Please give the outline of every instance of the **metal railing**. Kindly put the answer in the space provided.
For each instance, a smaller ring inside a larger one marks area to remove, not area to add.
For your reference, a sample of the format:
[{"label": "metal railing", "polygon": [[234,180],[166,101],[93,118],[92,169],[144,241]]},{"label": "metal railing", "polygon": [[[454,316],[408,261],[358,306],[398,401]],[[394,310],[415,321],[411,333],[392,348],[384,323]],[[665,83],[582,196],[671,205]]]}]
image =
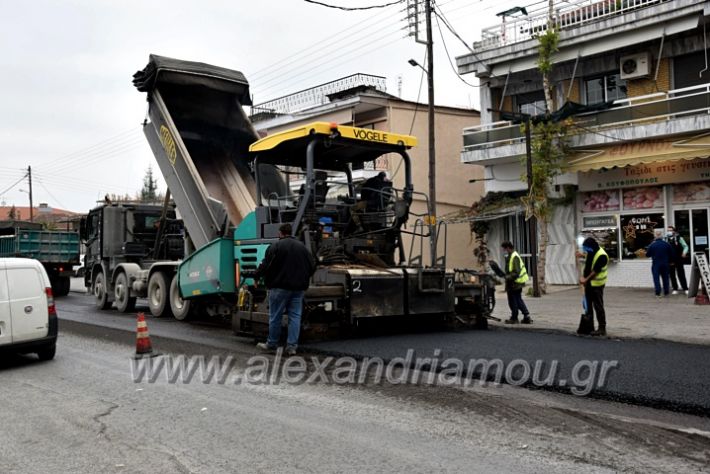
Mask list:
[{"label": "metal railing", "polygon": [[[667,2],[672,0],[583,0],[560,3],[554,10],[553,21],[558,28],[563,30],[646,7]],[[546,2],[543,7],[530,11],[528,15],[514,18],[502,16],[502,24],[483,28],[481,41],[474,43],[474,49],[479,50],[503,46],[532,39],[537,35],[544,32],[547,28],[548,9]]]},{"label": "metal railing", "polygon": [[[630,98],[616,100],[613,107],[602,111],[586,112],[573,116],[573,125],[571,135],[579,135],[607,130],[629,124],[642,124],[648,122],[655,122],[692,115],[710,114],[710,83],[706,84]],[[464,152],[524,142],[524,134],[520,125],[507,121],[500,121],[463,129]]]}]

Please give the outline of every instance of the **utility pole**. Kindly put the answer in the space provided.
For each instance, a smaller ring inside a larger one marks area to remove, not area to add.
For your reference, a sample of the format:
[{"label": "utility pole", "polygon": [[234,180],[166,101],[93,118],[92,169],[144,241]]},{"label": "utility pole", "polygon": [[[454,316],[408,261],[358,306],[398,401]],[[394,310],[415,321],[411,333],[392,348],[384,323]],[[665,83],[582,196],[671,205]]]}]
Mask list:
[{"label": "utility pole", "polygon": [[[540,297],[540,293],[538,273],[537,262],[537,220],[533,212],[528,221],[528,234],[531,252],[531,268],[533,271],[533,297]],[[533,175],[531,141],[531,123],[530,116],[526,116],[525,121],[526,166],[528,195],[531,195]],[[534,203],[529,204],[534,206]]]},{"label": "utility pole", "polygon": [[[435,130],[434,83],[433,45],[432,26],[432,0],[408,0],[407,9],[409,13],[410,27],[414,30],[413,34],[417,43],[426,44],[427,67],[425,68],[412,59],[408,60],[411,66],[418,66],[424,70],[427,76],[428,92],[428,152],[429,158],[428,175],[429,193],[428,225],[430,236],[430,249],[432,266],[437,264],[437,238],[436,181]],[[421,1],[425,6],[426,40],[419,39],[419,5]]]},{"label": "utility pole", "polygon": [[32,177],[31,166],[28,166],[28,172],[29,194],[29,216],[30,222],[33,222],[33,200]]},{"label": "utility pole", "polygon": [[435,120],[434,97],[434,69],[433,54],[432,21],[431,22],[432,9],[431,0],[425,0],[427,63],[428,101],[428,133],[429,155],[429,177],[430,221],[432,264],[436,265],[437,259],[437,236],[436,227],[437,223],[436,196],[436,167],[435,144]]}]

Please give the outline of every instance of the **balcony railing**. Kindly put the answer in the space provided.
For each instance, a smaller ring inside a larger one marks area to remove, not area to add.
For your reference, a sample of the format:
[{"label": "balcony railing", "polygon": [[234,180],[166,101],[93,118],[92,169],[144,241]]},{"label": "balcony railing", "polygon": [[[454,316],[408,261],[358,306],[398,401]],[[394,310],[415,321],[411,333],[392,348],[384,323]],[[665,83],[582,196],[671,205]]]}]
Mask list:
[{"label": "balcony railing", "polygon": [[[553,15],[554,24],[561,30],[579,26],[606,18],[653,5],[667,2],[672,0],[581,0],[575,1],[571,0],[563,3],[555,8]],[[503,16],[501,24],[482,29],[482,41],[474,43],[474,49],[481,50],[503,46],[532,39],[547,29],[548,10],[546,3],[544,7],[530,11],[527,16],[517,17]]]},{"label": "balcony railing", "polygon": [[[710,114],[710,83],[701,85],[636,97],[617,100],[612,108],[600,111],[581,113],[572,117],[573,122],[576,127],[572,127],[572,134],[595,133],[627,125],[639,125],[692,115]],[[501,121],[463,129],[464,151],[469,151],[519,143],[525,140],[520,125],[507,121]]]}]

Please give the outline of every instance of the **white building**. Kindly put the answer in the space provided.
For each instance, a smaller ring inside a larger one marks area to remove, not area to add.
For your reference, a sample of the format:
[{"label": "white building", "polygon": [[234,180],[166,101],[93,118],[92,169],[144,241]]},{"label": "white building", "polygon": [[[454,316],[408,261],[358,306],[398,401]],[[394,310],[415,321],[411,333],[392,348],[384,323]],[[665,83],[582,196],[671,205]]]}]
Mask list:
[{"label": "white building", "polygon": [[[652,239],[654,229],[675,225],[695,252],[708,249],[708,213],[710,206],[710,75],[707,22],[710,16],[707,2],[697,0],[556,1],[553,18],[560,34],[559,51],[553,57],[554,108],[569,110],[573,122],[570,143],[575,151],[564,160],[565,173],[554,181],[557,190],[571,189],[569,204],[559,206],[551,222],[551,238],[546,269],[549,283],[576,283],[574,251],[576,235],[581,232],[596,234],[614,261],[609,270],[609,286],[651,286],[650,263],[643,251]],[[483,30],[481,42],[474,44],[474,53],[457,58],[460,73],[474,73],[481,81],[481,125],[464,129],[462,162],[485,166],[486,191],[524,192],[526,187],[520,176],[525,173],[519,162],[525,154],[524,137],[519,124],[506,120],[505,112],[535,114],[545,110],[541,75],[536,68],[538,42],[532,35],[546,28],[547,6],[540,10],[504,15],[502,24]],[[497,220],[490,233],[491,248],[504,239],[511,239],[525,252],[531,252],[524,234],[525,220],[519,211]]]}]

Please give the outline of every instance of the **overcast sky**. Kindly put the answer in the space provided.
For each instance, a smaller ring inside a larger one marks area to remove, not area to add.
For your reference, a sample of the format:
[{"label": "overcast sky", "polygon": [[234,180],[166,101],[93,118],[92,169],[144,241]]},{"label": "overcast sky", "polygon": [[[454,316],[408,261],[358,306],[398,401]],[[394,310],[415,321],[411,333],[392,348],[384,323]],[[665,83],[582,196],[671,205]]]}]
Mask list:
[{"label": "overcast sky", "polygon": [[[406,62],[412,57],[424,65],[424,46],[407,37],[406,2],[381,9],[346,11],[326,8],[299,0],[207,0],[199,1],[109,0],[19,1],[3,0],[0,21],[0,204],[28,205],[27,182],[21,180],[28,165],[32,165],[34,203],[47,202],[50,206],[85,213],[107,193],[134,194],[140,189],[145,171],[150,165],[160,174],[140,127],[146,111],[145,95],[132,88],[132,74],[146,65],[150,53],[209,63],[242,71],[249,81],[255,104],[359,72],[387,77],[388,93],[399,95],[398,79],[401,75],[401,94],[404,99],[417,100],[422,71]],[[488,0],[438,0],[439,9],[468,44],[480,38],[480,28],[497,24],[495,14],[516,2]],[[453,71],[434,22],[436,104],[478,108],[478,89],[462,83]],[[450,58],[467,53],[465,47],[441,24]],[[322,0],[330,4],[353,7],[386,4],[393,0]],[[419,101],[426,103],[426,85],[424,81]],[[464,79],[478,85],[476,78],[467,75]]]}]

